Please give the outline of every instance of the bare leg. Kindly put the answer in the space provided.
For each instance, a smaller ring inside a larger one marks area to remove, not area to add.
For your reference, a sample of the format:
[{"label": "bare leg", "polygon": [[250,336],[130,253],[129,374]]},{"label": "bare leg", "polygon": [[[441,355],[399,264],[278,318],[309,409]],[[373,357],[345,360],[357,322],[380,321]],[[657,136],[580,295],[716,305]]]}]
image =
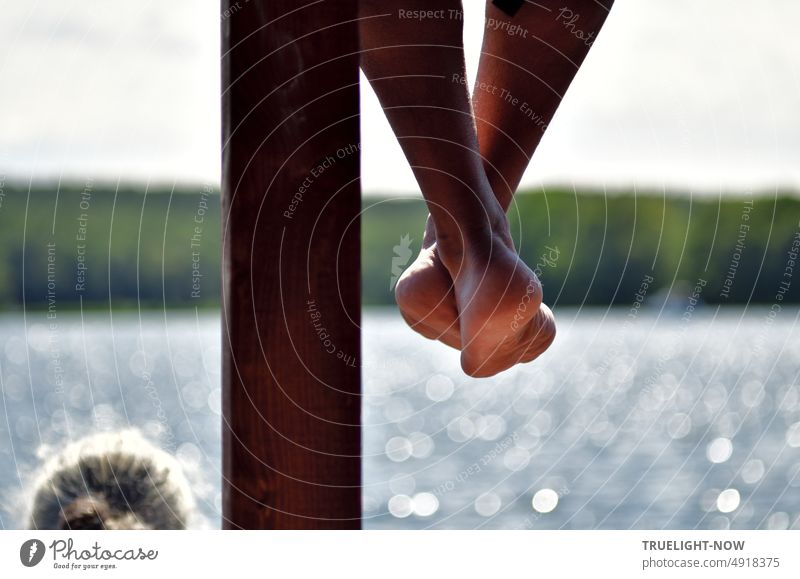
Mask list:
[{"label": "bare leg", "polygon": [[[420,319],[417,328],[430,337],[437,337],[462,350],[462,368],[471,375],[490,375],[531,358],[529,337],[526,329],[538,311],[542,292],[535,274],[516,256],[504,212],[489,184],[481,158],[469,95],[465,86],[461,19],[453,16],[462,8],[457,0],[367,1],[361,3],[362,67],[377,94],[392,127],[415,174],[431,213],[429,221],[436,235],[426,235],[429,250],[426,257],[416,263],[430,262],[421,270],[438,275],[434,283],[445,283],[445,293],[440,300],[457,316],[447,327],[440,328]],[[416,284],[413,271],[398,282],[398,302],[402,305],[426,295],[426,284]],[[447,271],[431,267],[434,253]],[[525,312],[518,311],[520,300],[526,300]],[[430,327],[440,335],[428,335]],[[427,18],[415,17],[422,12]]]},{"label": "bare leg", "polygon": [[537,146],[608,15],[614,0],[536,0],[536,4],[526,4],[511,18],[487,0],[486,27],[473,100],[481,152],[484,157],[487,175],[503,208],[507,209]]},{"label": "bare leg", "polygon": [[[508,208],[530,160],[556,110],[605,20],[613,0],[538,0],[535,4],[526,4],[511,18],[487,0],[486,27],[473,100],[480,147],[486,173],[495,194],[504,210]],[[422,258],[410,266],[398,289],[417,298],[405,308],[410,322],[427,318],[433,329],[453,326],[452,310],[447,307],[449,286],[435,248],[423,244]],[[543,305],[537,315],[541,351],[547,348],[554,338],[555,328],[551,312]],[[426,239],[436,239],[430,219],[426,231]],[[413,291],[422,285],[427,289],[424,294]]]}]

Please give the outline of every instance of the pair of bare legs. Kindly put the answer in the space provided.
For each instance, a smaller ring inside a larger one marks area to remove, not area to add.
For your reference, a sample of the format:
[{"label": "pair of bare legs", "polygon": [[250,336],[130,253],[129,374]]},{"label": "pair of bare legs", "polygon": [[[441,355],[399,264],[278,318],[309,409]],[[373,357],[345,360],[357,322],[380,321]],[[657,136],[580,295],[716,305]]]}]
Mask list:
[{"label": "pair of bare legs", "polygon": [[361,0],[362,69],[369,80],[413,170],[430,212],[420,254],[396,283],[396,298],[403,317],[416,332],[461,350],[462,369],[473,377],[491,376],[514,365],[533,360],[549,347],[555,335],[555,323],[551,311],[542,302],[542,286],[533,271],[518,257],[510,235],[506,212],[532,155],[608,13],[612,0],[529,0],[512,17],[487,1],[486,23],[479,69],[471,100],[466,84],[460,0]]}]

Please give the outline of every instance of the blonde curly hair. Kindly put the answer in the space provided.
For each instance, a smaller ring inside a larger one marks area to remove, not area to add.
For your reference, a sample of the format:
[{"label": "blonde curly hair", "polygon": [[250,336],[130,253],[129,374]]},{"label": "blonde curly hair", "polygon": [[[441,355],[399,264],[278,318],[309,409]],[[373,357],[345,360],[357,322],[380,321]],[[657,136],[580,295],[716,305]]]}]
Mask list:
[{"label": "blonde curly hair", "polygon": [[30,529],[185,529],[194,504],[188,482],[177,459],[147,441],[137,430],[125,430],[120,432],[95,434],[71,443],[62,451],[47,461],[36,481],[29,525]]}]

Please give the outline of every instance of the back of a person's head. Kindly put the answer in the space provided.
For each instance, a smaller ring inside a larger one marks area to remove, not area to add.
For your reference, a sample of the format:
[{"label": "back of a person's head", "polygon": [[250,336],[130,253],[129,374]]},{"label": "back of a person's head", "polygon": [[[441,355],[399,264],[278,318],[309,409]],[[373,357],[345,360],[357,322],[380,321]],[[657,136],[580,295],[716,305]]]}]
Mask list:
[{"label": "back of a person's head", "polygon": [[137,430],[127,430],[122,432],[96,434],[72,443],[47,462],[37,479],[29,526],[38,529],[185,529],[192,509],[192,499],[188,483],[177,460],[145,439]]}]

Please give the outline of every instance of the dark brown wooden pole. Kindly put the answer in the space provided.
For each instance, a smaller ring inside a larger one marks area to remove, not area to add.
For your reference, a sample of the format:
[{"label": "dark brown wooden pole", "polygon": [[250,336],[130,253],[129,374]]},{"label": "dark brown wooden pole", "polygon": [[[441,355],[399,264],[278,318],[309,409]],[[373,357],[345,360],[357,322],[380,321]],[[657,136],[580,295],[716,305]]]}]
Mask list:
[{"label": "dark brown wooden pole", "polygon": [[356,0],[291,1],[275,0],[227,1],[222,1],[223,225],[223,527],[255,529],[360,528],[360,233],[358,47]]}]

